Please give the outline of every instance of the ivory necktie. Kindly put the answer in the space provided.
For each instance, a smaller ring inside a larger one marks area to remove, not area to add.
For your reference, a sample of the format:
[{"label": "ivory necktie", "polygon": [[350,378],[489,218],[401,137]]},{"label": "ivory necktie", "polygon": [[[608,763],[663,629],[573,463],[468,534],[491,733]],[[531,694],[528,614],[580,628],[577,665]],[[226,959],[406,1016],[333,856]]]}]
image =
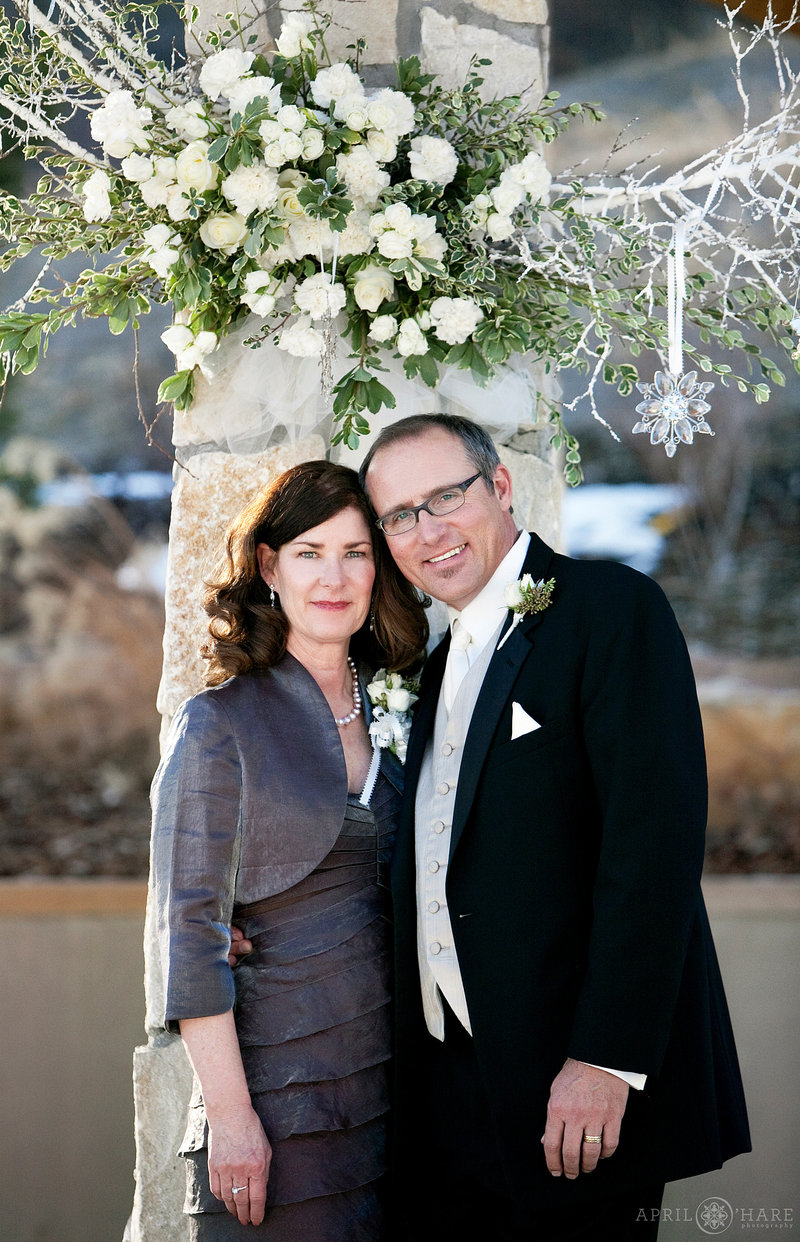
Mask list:
[{"label": "ivory necktie", "polygon": [[445,668],[443,683],[444,704],[448,712],[452,711],[453,704],[458,690],[470,666],[468,650],[472,642],[472,637],[457,617],[452,622],[451,642]]}]

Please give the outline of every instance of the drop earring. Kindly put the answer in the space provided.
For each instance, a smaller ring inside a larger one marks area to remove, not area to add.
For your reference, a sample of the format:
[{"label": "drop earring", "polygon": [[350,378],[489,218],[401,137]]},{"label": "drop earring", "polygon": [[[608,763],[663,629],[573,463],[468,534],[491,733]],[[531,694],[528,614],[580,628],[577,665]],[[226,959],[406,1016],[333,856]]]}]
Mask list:
[{"label": "drop earring", "polygon": [[275,595],[274,584],[270,583],[269,585],[270,597],[270,607],[274,609],[275,607]]}]

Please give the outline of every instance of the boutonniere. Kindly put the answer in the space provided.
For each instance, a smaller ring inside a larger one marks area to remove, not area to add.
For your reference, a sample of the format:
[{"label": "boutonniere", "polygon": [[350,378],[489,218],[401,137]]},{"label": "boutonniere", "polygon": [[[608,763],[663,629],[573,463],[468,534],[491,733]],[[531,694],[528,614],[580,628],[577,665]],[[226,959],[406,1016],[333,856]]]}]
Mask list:
[{"label": "boutonniere", "polygon": [[410,732],[412,707],[418,700],[419,682],[414,679],[406,679],[399,673],[380,669],[367,687],[367,693],[373,708],[373,720],[368,728],[374,749],[387,748],[398,757],[401,763],[405,763],[408,737]]},{"label": "boutonniere", "polygon": [[497,650],[501,648],[525,615],[543,612],[552,603],[552,593],[555,586],[555,579],[534,581],[530,574],[525,574],[517,581],[508,584],[504,589],[505,602],[515,615],[509,628],[498,645]]}]

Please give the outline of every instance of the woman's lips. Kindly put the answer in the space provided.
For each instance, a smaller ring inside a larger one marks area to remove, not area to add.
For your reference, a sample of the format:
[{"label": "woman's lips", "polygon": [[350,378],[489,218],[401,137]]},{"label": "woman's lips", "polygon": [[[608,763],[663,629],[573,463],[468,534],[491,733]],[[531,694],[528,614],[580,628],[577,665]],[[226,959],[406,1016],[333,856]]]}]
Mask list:
[{"label": "woman's lips", "polygon": [[329,611],[341,611],[346,609],[350,606],[349,601],[329,601],[321,600],[319,601],[313,601],[314,606]]}]

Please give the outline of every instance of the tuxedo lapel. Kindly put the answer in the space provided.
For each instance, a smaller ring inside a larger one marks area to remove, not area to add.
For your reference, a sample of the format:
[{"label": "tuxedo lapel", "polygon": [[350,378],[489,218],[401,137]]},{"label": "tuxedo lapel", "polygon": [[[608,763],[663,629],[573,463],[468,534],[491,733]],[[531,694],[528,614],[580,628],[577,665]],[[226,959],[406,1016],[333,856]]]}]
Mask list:
[{"label": "tuxedo lapel", "polygon": [[[451,857],[458,844],[472,804],[485,761],[500,718],[507,703],[521,667],[528,657],[535,642],[535,632],[544,614],[538,613],[526,616],[509,634],[511,612],[487,670],[475,706],[465,742],[456,793],[450,850]],[[546,575],[553,553],[537,536],[532,534],[530,547],[522,570],[538,580]]]}]

